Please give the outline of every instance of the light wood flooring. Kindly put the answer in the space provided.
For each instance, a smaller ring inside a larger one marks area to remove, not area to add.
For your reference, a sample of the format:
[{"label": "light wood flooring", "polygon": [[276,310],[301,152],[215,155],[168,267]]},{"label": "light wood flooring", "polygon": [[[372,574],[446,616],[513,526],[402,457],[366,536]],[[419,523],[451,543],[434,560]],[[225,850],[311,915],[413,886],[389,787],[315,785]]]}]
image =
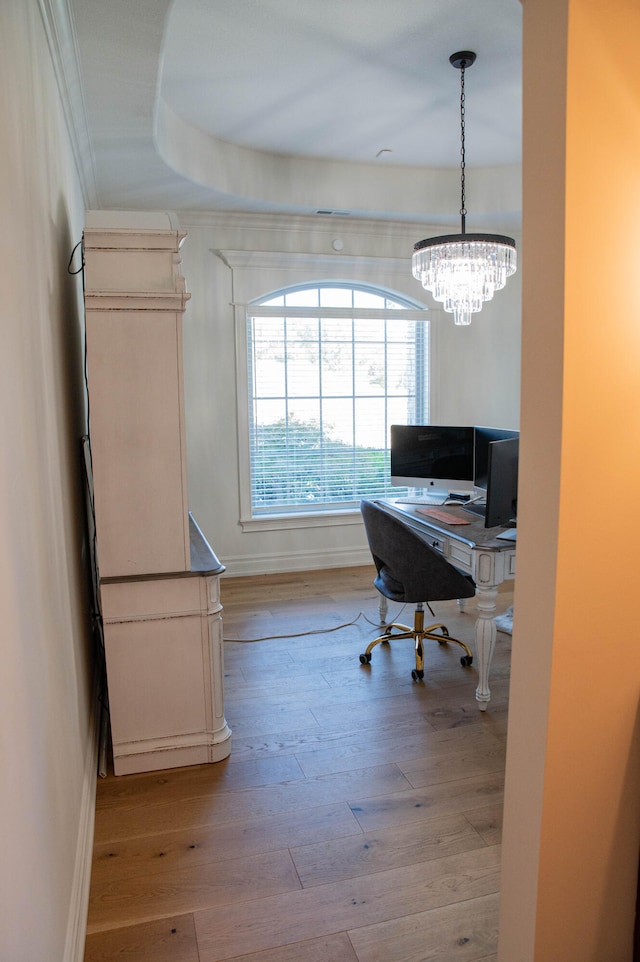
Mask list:
[{"label": "light wood flooring", "polygon": [[[373,567],[222,580],[225,638],[249,640],[273,635],[290,637],[246,643],[229,640],[225,643],[226,718],[233,731],[231,758],[216,764],[98,780],[94,854],[85,962],[481,962],[496,961],[500,837],[511,636],[499,632],[490,683],[493,698],[486,714],[475,707],[476,669],[461,667],[458,646],[427,647],[424,682],[412,682],[413,653],[407,640],[375,648],[371,666],[360,666],[358,655],[377,634],[377,594],[372,585]],[[453,601],[433,606],[452,633],[472,644],[476,608],[473,598],[462,615]],[[498,611],[513,603],[510,589],[499,593]],[[353,625],[322,634],[302,634],[354,621]],[[398,620],[412,624],[413,610],[408,605]],[[397,617],[400,606],[391,604],[389,615]]]}]

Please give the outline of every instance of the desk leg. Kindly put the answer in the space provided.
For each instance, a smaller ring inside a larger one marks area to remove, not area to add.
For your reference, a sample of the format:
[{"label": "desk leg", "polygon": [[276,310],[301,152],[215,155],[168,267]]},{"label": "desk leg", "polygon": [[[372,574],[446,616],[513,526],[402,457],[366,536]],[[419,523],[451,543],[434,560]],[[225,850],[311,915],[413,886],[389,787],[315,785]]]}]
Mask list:
[{"label": "desk leg", "polygon": [[478,585],[476,594],[478,614],[475,629],[476,664],[479,677],[479,681],[476,691],[476,698],[480,710],[485,712],[491,697],[488,681],[490,668],[496,641],[496,627],[494,619],[496,608],[496,602],[498,591],[497,586],[482,586]]}]

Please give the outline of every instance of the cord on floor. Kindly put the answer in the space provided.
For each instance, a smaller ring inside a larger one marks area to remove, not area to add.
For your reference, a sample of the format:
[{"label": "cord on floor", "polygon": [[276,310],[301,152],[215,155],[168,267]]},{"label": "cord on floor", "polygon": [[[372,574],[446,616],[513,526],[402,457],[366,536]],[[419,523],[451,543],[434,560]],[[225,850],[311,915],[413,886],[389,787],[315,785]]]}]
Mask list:
[{"label": "cord on floor", "polygon": [[[312,630],[296,633],[266,636],[250,639],[224,638],[224,641],[230,643],[248,644],[271,640],[283,640],[319,634],[330,633],[336,631],[355,625],[361,618],[378,630],[386,628],[385,624],[377,623],[372,621],[361,611],[352,621],[332,627]],[[406,606],[404,604],[396,614],[388,623],[396,620],[402,612]]]}]

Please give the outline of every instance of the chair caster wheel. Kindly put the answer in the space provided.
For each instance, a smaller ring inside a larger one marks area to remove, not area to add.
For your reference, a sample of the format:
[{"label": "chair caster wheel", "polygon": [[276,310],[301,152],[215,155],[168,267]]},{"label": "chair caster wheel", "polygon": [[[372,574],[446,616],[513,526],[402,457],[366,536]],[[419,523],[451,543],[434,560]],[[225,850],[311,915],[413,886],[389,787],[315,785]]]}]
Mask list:
[{"label": "chair caster wheel", "polygon": [[371,653],[362,653],[359,657],[360,662],[362,665],[366,665],[370,663],[371,661]]},{"label": "chair caster wheel", "polygon": [[468,667],[472,665],[473,661],[473,657],[469,655],[463,655],[460,660],[462,667]]},{"label": "chair caster wheel", "polygon": [[413,669],[411,673],[412,678],[414,681],[421,680],[424,678],[424,672],[423,670],[419,670]]}]

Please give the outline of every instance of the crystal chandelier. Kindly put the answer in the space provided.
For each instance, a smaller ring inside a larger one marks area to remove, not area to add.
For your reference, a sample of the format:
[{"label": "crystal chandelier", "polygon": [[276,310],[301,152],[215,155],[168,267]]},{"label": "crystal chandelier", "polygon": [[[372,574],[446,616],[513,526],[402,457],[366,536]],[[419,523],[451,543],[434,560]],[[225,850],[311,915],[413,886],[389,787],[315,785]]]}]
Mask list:
[{"label": "crystal chandelier", "polygon": [[428,238],[415,244],[412,265],[412,273],[437,300],[443,302],[444,310],[454,314],[455,325],[470,325],[472,314],[481,311],[483,302],[492,299],[495,291],[503,288],[508,277],[515,273],[517,256],[514,239],[503,235],[476,233],[466,233],[465,178],[465,69],[474,63],[477,54],[469,51],[461,51],[450,56],[450,63],[461,71],[460,117],[461,121],[461,233]]}]

